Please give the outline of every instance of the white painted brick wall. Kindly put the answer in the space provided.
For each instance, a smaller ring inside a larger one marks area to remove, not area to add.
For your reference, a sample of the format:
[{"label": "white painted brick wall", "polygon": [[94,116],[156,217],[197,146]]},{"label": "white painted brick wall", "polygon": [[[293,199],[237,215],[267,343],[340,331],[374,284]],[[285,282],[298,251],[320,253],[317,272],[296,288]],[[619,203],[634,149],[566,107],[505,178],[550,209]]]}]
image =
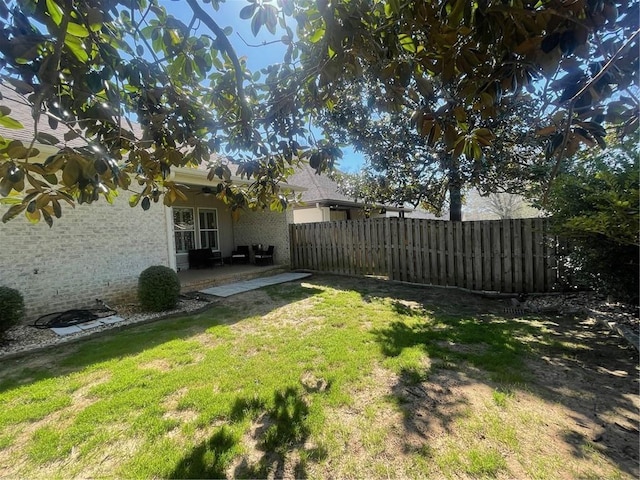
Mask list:
[{"label": "white painted brick wall", "polygon": [[293,211],[289,209],[284,212],[275,212],[267,210],[257,211],[243,211],[236,222],[234,222],[234,239],[236,245],[247,245],[262,244],[265,248],[269,245],[275,245],[274,258],[274,263],[282,265],[290,265],[290,255],[289,224],[293,222]]},{"label": "white painted brick wall", "polygon": [[[24,295],[26,311],[24,323],[30,323],[42,314],[95,305],[95,299],[99,298],[109,302],[115,302],[134,299],[137,293],[137,279],[142,270],[152,265],[169,265],[165,208],[162,204],[155,204],[146,212],[139,207],[131,208],[128,204],[129,192],[121,192],[113,206],[102,199],[91,205],[78,205],[74,209],[64,203],[62,219],[55,219],[51,229],[44,221],[32,226],[22,215],[0,226],[0,284],[18,289]],[[0,217],[8,207],[0,206]]]}]

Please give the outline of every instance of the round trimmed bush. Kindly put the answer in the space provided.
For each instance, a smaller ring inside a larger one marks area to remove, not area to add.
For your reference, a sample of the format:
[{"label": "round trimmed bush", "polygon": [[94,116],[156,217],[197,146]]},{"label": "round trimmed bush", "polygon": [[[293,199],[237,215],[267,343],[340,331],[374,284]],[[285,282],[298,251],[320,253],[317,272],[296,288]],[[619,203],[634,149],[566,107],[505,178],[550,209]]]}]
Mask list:
[{"label": "round trimmed bush", "polygon": [[138,298],[141,305],[145,310],[152,311],[163,311],[175,308],[177,303],[180,291],[180,283],[176,272],[170,268],[165,266],[151,266],[143,271],[139,276],[138,285]]},{"label": "round trimmed bush", "polygon": [[18,290],[0,285],[0,337],[11,327],[19,322],[22,318],[24,314],[24,302],[22,294]]}]

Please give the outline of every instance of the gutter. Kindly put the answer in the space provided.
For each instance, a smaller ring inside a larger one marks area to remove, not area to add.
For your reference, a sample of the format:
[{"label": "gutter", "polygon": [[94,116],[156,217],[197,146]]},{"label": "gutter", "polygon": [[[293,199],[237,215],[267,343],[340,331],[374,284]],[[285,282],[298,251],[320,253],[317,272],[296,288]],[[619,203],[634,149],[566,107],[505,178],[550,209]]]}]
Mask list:
[{"label": "gutter", "polygon": [[[366,207],[366,205],[362,203],[351,201],[323,199],[319,200],[314,200],[302,202],[293,208],[302,208],[325,207],[335,207],[356,208],[360,209]],[[390,206],[378,204],[371,205],[372,208],[383,209],[393,212],[405,212],[413,210],[407,208]]]},{"label": "gutter", "polygon": [[[209,171],[186,167],[173,167],[167,180],[179,183],[201,186],[211,186],[216,184],[222,180],[216,179],[210,180],[206,179]],[[247,179],[232,175],[231,178],[231,182],[236,185],[249,185],[253,183],[253,180]],[[289,184],[285,186],[293,191],[306,191],[306,188],[296,186]]]}]

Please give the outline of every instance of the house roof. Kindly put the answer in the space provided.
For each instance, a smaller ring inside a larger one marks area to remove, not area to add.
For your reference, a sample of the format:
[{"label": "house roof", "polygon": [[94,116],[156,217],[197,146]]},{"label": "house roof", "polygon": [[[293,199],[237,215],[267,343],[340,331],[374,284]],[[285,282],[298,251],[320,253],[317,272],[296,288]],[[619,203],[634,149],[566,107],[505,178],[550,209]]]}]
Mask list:
[{"label": "house roof", "polygon": [[[12,111],[7,115],[19,122],[25,127],[20,129],[10,129],[0,125],[0,136],[14,140],[19,140],[26,144],[30,144],[34,137],[34,121],[32,107],[25,98],[18,94],[10,88],[0,84],[0,103],[4,106],[9,107]],[[41,151],[44,146],[52,151],[65,146],[63,136],[66,130],[62,128],[56,129],[51,128],[46,117],[43,115],[38,123],[38,132],[53,136],[57,138],[59,142],[55,145],[47,145],[40,142],[36,142]],[[84,144],[79,139],[75,139],[65,144],[72,146],[81,146]]]},{"label": "house roof", "polygon": [[[306,163],[301,163],[294,174],[288,178],[288,183],[294,185],[302,187],[306,189],[301,196],[302,201],[305,205],[299,205],[299,207],[320,205],[325,206],[332,206],[354,208],[361,208],[365,205],[356,199],[345,194],[339,191],[338,183],[325,174],[316,174],[315,170]],[[384,208],[389,211],[405,211],[410,209],[386,205],[376,205],[376,207]]]},{"label": "house roof", "polygon": [[[25,127],[21,129],[10,129],[0,125],[0,133],[3,137],[21,141],[26,144],[30,144],[35,136],[34,126],[33,107],[26,98],[7,86],[0,83],[0,105],[9,107],[11,111],[8,116],[20,122]],[[40,137],[35,143],[40,151],[44,150],[47,155],[54,151],[67,146],[76,148],[86,146],[87,142],[80,137],[75,137],[68,140],[63,136],[70,131],[65,125],[59,123],[57,128],[53,128],[46,113],[43,108],[37,127],[37,133],[55,137],[58,142],[42,142]],[[133,131],[135,135],[142,136],[142,129],[140,125],[134,122],[126,123],[127,128]],[[85,130],[77,125],[73,129],[79,131]]]},{"label": "house roof", "polygon": [[306,203],[321,203],[325,201],[336,203],[338,202],[355,203],[354,199],[342,193],[338,190],[338,184],[332,180],[325,174],[319,175],[315,173],[315,170],[305,163],[301,163],[294,174],[288,178],[288,183],[302,187],[306,189],[302,195],[302,201]]},{"label": "house roof", "polygon": [[[17,129],[10,129],[0,125],[0,136],[13,140],[18,140],[27,145],[31,143],[34,137],[34,121],[31,104],[22,96],[18,94],[12,89],[0,83],[0,104],[11,108],[9,116],[22,124],[25,128]],[[65,146],[76,147],[86,146],[86,142],[80,138],[65,140],[63,135],[69,130],[64,126],[59,126],[55,129],[52,128],[46,116],[42,115],[38,124],[38,132],[55,137],[58,141],[51,144],[44,143],[37,141],[33,144],[40,150],[40,155],[33,157],[31,161],[42,161]],[[197,166],[173,167],[169,180],[187,184],[202,186],[210,186],[214,182],[207,180],[208,168],[205,162]],[[231,178],[234,184],[243,185],[252,183],[252,181],[233,175]],[[142,129],[139,124],[132,122],[128,126],[137,136],[142,136]],[[288,186],[293,190],[305,190],[292,181]],[[230,167],[233,172],[237,166],[231,163]],[[217,154],[212,154],[211,159],[213,160]]]}]

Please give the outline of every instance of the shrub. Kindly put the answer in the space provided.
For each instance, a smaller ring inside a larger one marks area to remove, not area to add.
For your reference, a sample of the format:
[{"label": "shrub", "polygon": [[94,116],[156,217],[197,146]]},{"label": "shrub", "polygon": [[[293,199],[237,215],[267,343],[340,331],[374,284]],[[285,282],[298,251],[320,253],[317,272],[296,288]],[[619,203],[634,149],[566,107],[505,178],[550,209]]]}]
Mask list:
[{"label": "shrub", "polygon": [[18,323],[22,318],[24,314],[24,302],[22,294],[17,290],[8,287],[0,286],[0,337],[12,326]]},{"label": "shrub", "polygon": [[632,143],[616,145],[597,155],[587,154],[567,172],[559,176],[551,189],[548,208],[553,215],[553,222],[556,233],[568,239],[571,246],[568,261],[571,276],[574,282],[590,287],[617,300],[638,303],[639,233],[640,220],[638,207],[639,187],[638,148]]},{"label": "shrub", "polygon": [[169,310],[176,307],[180,291],[180,283],[176,272],[169,267],[161,266],[151,266],[143,271],[140,275],[138,283],[138,298],[142,307],[146,310],[153,311],[162,311]]}]

